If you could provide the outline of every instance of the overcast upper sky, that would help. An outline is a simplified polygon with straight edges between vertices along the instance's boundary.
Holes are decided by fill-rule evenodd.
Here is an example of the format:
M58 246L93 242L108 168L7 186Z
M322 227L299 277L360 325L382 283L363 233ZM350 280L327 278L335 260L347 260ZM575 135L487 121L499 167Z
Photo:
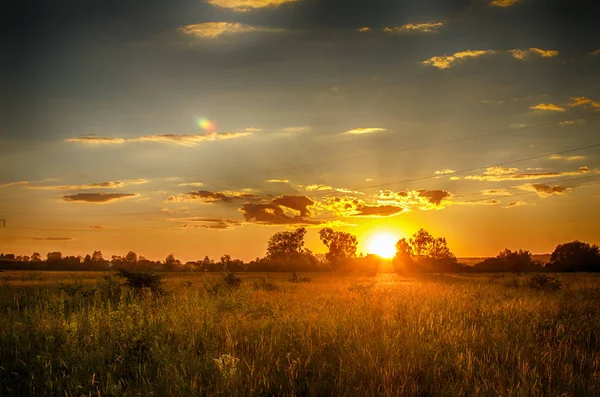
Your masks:
M525 248L537 253L551 252L557 244L576 239L600 244L600 30L597 26L600 4L593 1L526 0L367 0L271 0L73 1L22 1L0 17L1 78L0 105L0 218L7 222L0 230L0 251L27 254L54 250L81 255L100 248L106 256L132 251L157 260L172 252L185 261L228 254L248 260L264 254L268 237L278 231L301 226L309 227L308 247L319 253L324 250L317 237L318 227L329 226L358 235L364 253L368 239L381 231L405 238L421 227L446 238L457 256L487 256L506 248Z

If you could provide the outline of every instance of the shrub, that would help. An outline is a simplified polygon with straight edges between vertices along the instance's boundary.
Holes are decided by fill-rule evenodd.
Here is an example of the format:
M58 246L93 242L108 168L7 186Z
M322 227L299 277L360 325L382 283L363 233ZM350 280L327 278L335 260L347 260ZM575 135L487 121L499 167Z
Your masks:
M119 276L126 279L125 285L133 288L136 293L141 293L144 289L148 289L154 294L163 294L162 285L163 281L162 280L163 276L154 272L134 270L118 269Z
M236 276L234 272L230 271L225 265L224 270L224 274L222 278L222 284L227 287L232 288L236 288L240 286L242 281L240 277Z
M303 276L298 276L298 274L294 271L290 277L289 280L290 282L294 283L311 282L311 278Z
M262 281L263 282L255 281L254 280L253 287L255 290L274 291L278 291L281 289L280 288L277 284L269 282L266 278L263 278Z
M563 283L559 279L555 277L548 276L544 274L537 274L532 276L528 279L527 284L531 288L536 290L547 291L555 291L559 290L563 287Z
M496 283L500 281L500 280L505 278L503 274L495 274L493 275L488 277L488 282L491 283Z

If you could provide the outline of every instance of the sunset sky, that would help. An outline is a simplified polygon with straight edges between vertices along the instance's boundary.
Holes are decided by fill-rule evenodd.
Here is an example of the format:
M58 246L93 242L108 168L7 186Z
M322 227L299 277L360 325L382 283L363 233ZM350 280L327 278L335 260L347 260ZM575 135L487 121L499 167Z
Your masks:
M1 19L1 74L0 148L0 220L0 251L29 255L34 251L84 255L99 248L107 257L132 250L151 259L162 259L171 252L184 261L225 254L248 260L264 255L270 234L306 225L308 249L325 252L317 233L323 225L358 235L359 251L366 252L368 240L379 232L406 238L422 227L446 240L457 257L494 255L504 248L550 253L558 243L577 239L600 244L600 5L590 1L526 0L367 0L270 0L28 1Z

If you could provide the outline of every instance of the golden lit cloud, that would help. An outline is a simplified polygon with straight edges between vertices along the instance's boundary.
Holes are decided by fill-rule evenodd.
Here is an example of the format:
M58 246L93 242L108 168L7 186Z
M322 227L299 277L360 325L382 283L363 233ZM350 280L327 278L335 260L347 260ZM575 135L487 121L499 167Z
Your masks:
M365 127L367 128L357 128L350 130L344 132L343 134L357 135L362 134L367 134L379 132L387 130L383 128L369 127Z
M514 201L516 202L511 202L504 208L511 208L519 206L522 206L528 204L524 201Z
M285 179L270 179L265 181L265 182L270 183L289 183L289 180Z
M239 210L243 215L246 221L266 225L313 225L323 223L319 221L310 219L312 213L311 209L316 203L307 197L303 196L283 196L275 198L271 203L245 203ZM285 213L290 210L298 215L289 215Z
M29 185L29 182L23 181L18 181L16 182L12 182L1 184L0 183L0 188L14 187L17 186L25 186Z
M168 203L202 202L203 203L218 203L222 202L229 203L235 200L240 200L255 199L259 197L258 195L254 194L252 189L243 189L239 191L231 191L227 190L216 192L205 190L200 190L174 196L169 196L166 201Z
M494 0L490 3L489 4L490 6L501 7L509 7L515 4L521 0Z
M321 191L332 190L333 188L333 187L326 185L318 184L315 184L311 185L305 186L305 190L310 191Z
M371 31L371 28L367 27L363 27L357 30L360 32L366 32Z
M600 102L597 102L589 98L585 97L571 97L570 100L571 102L567 105L571 107L580 106L584 106L588 108L592 108L598 110L600 110Z
M125 186L125 183L120 181L109 181L105 182L74 185L64 185L42 186L35 186L33 185L27 186L32 189L47 190L84 190L104 188L109 189L121 188Z
M587 157L582 155L566 156L557 155L554 155L550 156L550 159L555 160L561 160L572 161L585 160L588 158Z
M122 199L138 197L140 196L138 194L128 193L78 193L80 194L68 195L63 196L63 201L75 202L98 203L106 203Z
M440 69L445 69L449 68L453 66L457 63L461 62L466 59L473 59L481 57L487 55L495 54L496 52L492 50L465 50L467 51L458 52L448 56L435 56L427 60L422 62L423 65L429 66L436 67Z
M289 127L284 129L285 132L295 133L306 132L311 130L311 127L309 126L297 126L295 127Z
M585 124L585 120L567 120L559 122L559 125L570 125L581 124Z
M442 22L430 22L426 23L415 23L417 24L409 23L401 26L395 27L386 27L382 30L385 32L392 33L405 33L414 32L429 33L436 32L445 24Z
M78 137L66 139L67 142L75 142L91 144L104 143L146 142L171 143L183 146L192 147L204 142L213 141L235 139L249 136L254 132L258 130L254 128L249 128L239 132L219 133L214 132L202 134L162 134L142 136L128 139L120 138L90 137Z
M266 8L277 7L284 4L298 1L300 0L206 0L207 3L217 7L230 9L237 12L247 12L259 8Z
M543 103L533 106L531 106L530 109L535 110L556 111L563 112L566 110L565 109L561 107L551 103Z
M584 174L590 172L589 167L582 167L575 171L549 172L532 173L530 172L521 172L515 168L491 167L486 170L483 174L463 177L467 180L490 181L526 180L532 180L548 178L553 178L567 176L575 176ZM593 170L592 173L599 173L598 170Z
M204 184L201 182L185 182L187 183L182 183L178 184L178 186L187 187L202 187Z
M214 39L224 35L231 35L243 33L260 32L281 32L282 29L247 25L235 22L205 22L207 23L202 23L183 26L179 29L181 33L187 36L206 39Z
M536 48L530 48L526 49L515 49L509 51L514 58L521 60L525 60L532 57L538 57L549 58L558 56L559 52L555 50L547 50Z
M553 186L546 184L530 184L528 185L519 186L521 189L536 192L541 197L547 197L556 194L562 194L569 190L569 188L558 185Z
M64 141L69 142L76 142L90 144L121 144L126 142L126 140L122 138L101 137L90 135L88 136L83 136L79 137L69 138Z
M225 218L215 218L193 217L187 217L185 218L168 218L169 221L176 222L184 223L180 228L187 229L194 229L201 228L208 229L225 230L232 229L239 226L243 225L243 221L229 219Z
M438 170L434 172L435 174L439 175L443 175L455 173L455 170L449 169L441 169L443 170Z

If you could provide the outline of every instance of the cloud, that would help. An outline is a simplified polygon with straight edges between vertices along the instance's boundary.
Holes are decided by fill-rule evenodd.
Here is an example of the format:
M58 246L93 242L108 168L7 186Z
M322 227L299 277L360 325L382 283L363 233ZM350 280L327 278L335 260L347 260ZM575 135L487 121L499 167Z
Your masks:
M531 180L569 176L576 176L590 172L589 167L582 167L575 171L549 172L532 173L530 172L521 172L515 168L489 167L483 174L478 175L467 176L463 178L467 180L488 181L498 181L521 180ZM598 170L593 170L594 173L598 173Z
M512 194L505 189L486 189L481 192L482 195L503 196L510 195Z
M555 50L545 50L537 48L530 48L526 49L517 49L509 50L513 57L520 60L525 60L532 57L538 57L549 58L558 56L559 52Z
M588 157L581 155L569 156L553 155L549 157L551 158L549 159L556 160L562 160L571 161L586 160L587 158Z
M90 144L105 143L120 143L118 144L133 142L167 142L189 147L195 146L200 143L208 141L212 141L234 139L249 136L258 129L248 128L240 132L220 133L213 132L202 134L165 134L149 135L126 139L124 138L87 137L78 137L66 139L66 142L73 142Z
M89 144L121 144L126 142L126 140L122 138L100 137L92 135L84 136L79 137L69 138L64 141L69 142L75 142Z
M515 4L521 0L493 0L490 4L489 2L489 6L502 7L509 7Z
M260 224L271 225L298 224L320 224L320 221L308 219L311 214L311 207L315 206L315 202L304 196L282 196L276 198L270 203L245 203L239 211L243 214L246 221ZM288 215L286 210L298 211L299 215Z
M0 184L0 188L4 188L18 186L25 186L29 185L29 182L23 181L18 181L16 182L10 182L2 184Z
M69 237L41 237L43 238L38 237L34 237L33 240L44 241L66 241L73 240L73 238Z
M365 127L367 128L357 128L350 130L344 132L343 134L350 134L354 135L359 134L367 134L379 132L387 130L383 128L369 127Z
M183 35L205 39L215 39L223 35L231 35L243 33L258 32L281 32L283 29L264 27L260 27L243 24L236 22L205 22L207 23L202 23L183 26L179 30Z
M328 185L318 184L314 184L312 185L308 185L304 187L306 191L322 191L333 190L333 187Z
M187 229L192 228L201 228L210 229L225 230L232 229L239 226L243 225L243 221L229 219L225 218L215 218L193 217L188 217L186 218L168 218L169 221L179 222L186 223L180 227Z
M110 189L121 188L125 186L125 183L120 181L106 181L108 182L91 183L87 184L73 185L62 185L40 186L36 186L32 185L28 186L30 189L47 190L79 190L98 189L103 188Z
M182 187L186 186L193 187L200 187L204 185L202 182L188 182L184 183L181 183L177 185Z
M569 188L558 185L553 186L546 184L532 184L520 186L521 189L526 190L537 192L540 197L545 197L550 196L554 194L562 194L569 190Z
M106 229L105 226L101 225L100 225L93 225L89 227L91 228L89 229L102 230Z
M423 197L425 198L432 204L439 206L443 200L451 196L452 195L448 192L443 190L420 190L418 191L419 197Z
M453 66L457 63L461 62L466 59L473 58L478 58L487 55L495 54L497 51L489 50L465 50L467 51L458 52L448 56L435 56L427 60L422 62L423 65L436 67L440 69L445 69L449 68Z
M367 32L372 30L371 28L367 27L364 27L357 29L357 31L362 32Z
M105 203L121 199L131 198L140 196L138 194L128 193L77 193L79 194L68 195L64 195L63 198L64 201L77 202L100 203Z
M200 190L174 196L169 196L166 201L173 203L193 202L216 203L222 203L220 202L230 203L236 200L245 200L259 197L255 194L254 194L252 189L243 189L239 191L231 191L225 190L220 192L216 192L205 190Z
M394 204L376 203L365 203L365 200L349 197L335 197L327 200L325 204L325 208L339 216L346 217L389 217L397 215L408 210L404 207Z
M441 169L443 170L438 170L434 172L435 174L439 175L443 175L455 173L457 171L450 169Z
M273 8L288 3L292 3L300 0L206 0L207 3L217 7L230 9L237 12L247 12L259 8Z
M559 122L559 125L570 125L581 124L585 124L585 120L581 120L581 119L579 120L567 120Z
M511 208L519 206L520 206L528 204L524 201L514 201L516 202L511 202L504 208Z
M294 127L288 127L283 130L286 132L295 133L306 132L311 130L311 127L309 126L296 126Z
M600 56L600 49L596 50L595 50L591 52L590 51L590 55L596 56Z
M289 180L285 179L268 179L270 180L265 180L265 182L270 183L289 183Z
M551 103L540 103L540 104L533 106L529 108L535 110L556 111L563 112L566 110L565 109L559 106L555 105Z
M572 102L567 105L571 107L580 106L584 106L587 108L591 108L595 109L600 110L600 102L597 102L589 98L585 97L571 97L570 100Z
M386 27L382 30L385 32L392 33L408 33L415 32L428 33L437 32L445 24L442 22L428 22L426 23L415 23L417 24L410 23L397 27Z

